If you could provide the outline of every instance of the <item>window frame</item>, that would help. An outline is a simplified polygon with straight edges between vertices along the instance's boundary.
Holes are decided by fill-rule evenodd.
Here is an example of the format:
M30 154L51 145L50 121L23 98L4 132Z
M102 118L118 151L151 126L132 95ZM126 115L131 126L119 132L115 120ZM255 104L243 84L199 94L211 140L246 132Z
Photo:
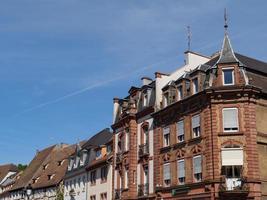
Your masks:
M163 165L163 181L164 187L169 187L171 184L171 163L169 162L165 163ZM165 179L165 174L164 176L165 173L164 168L165 170L165 166L169 166L170 179L169 177L169 179ZM166 182L167 181L169 182Z
M199 92L199 84L198 77L194 78L192 80L193 89L192 87L193 91L193 94L195 94Z
M235 67L224 67L226 68L222 68L222 81L223 85L227 86L232 85L236 84L235 83L234 68ZM232 70L232 83L225 83L225 75L224 71L226 71L227 70Z
M197 156L193 156L193 172L194 182L201 182L202 180L203 169L202 164L203 166L203 160L202 155L195 155ZM196 159L199 158L201 159L200 168L201 166L201 172L199 173L195 173L195 159Z
M185 159L178 159L177 162L177 174L178 184L180 185L184 185L185 183L186 174L185 165ZM183 177L179 177L179 172L180 168L179 167L179 163L180 163L183 162L184 166L184 170L183 168L184 172L184 176Z
M192 115L191 120L191 129L193 138L197 138L201 137L201 115L199 112L198 114ZM196 118L198 115L199 119L199 126L195 127L193 127L193 118ZM195 131L194 131L196 128L199 132L198 131L198 136Z
M171 127L167 126L163 128L163 147L169 147L170 145L170 131L171 133L170 128ZM169 129L169 132L168 133L164 133L164 129ZM166 139L165 141L165 136L168 135L168 144L167 144L166 140L167 141Z
M179 120L176 124L177 129L176 134L177 142L180 143L185 141L185 134L184 123L184 119ZM179 130L178 132L179 128L178 130L179 124L179 123L183 123L183 134L181 135L179 135ZM179 136L182 136L182 140L179 139Z
M239 132L239 111L237 107L228 107L226 108L222 108L222 124L223 132L229 133L230 132ZM231 127L231 129L229 130L225 130L224 114L225 109L226 110L236 110L237 114L236 112L237 120L236 118L237 126L238 127ZM233 128L237 128L237 130L233 130Z

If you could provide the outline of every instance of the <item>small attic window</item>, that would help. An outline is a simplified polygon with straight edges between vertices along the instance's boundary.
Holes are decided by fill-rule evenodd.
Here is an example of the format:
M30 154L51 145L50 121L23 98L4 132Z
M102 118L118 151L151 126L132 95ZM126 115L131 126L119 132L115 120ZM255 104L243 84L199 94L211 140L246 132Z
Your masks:
M62 161L58 161L58 166L61 166L63 163L63 159Z
M222 68L223 80L223 85L234 85L234 69L232 68L224 68L223 70Z
M48 165L49 164L45 164L44 166L43 164L43 170L47 169Z
M52 180L55 175L56 174L51 174L53 175L48 175L48 180Z
M146 91L143 95L143 105L144 107L148 106L148 95Z

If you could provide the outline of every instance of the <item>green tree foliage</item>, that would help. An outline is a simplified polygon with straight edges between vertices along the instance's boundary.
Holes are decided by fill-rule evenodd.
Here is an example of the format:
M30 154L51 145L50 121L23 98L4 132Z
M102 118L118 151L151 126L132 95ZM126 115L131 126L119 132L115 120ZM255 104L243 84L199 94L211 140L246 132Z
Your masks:
M19 171L24 171L27 167L27 165L19 164L17 166Z

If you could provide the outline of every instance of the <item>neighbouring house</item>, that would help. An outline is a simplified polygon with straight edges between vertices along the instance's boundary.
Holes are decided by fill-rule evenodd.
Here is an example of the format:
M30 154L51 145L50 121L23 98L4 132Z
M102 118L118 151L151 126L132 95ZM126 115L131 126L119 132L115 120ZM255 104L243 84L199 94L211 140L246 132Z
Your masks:
M89 149L90 149L90 155L89 162L86 168L88 174L87 197L88 200L107 200L112 199L112 194L113 162L113 139L112 141L113 135L108 128L101 132L88 141L83 147Z
M66 172L68 164L68 157L74 153L75 149L75 145L58 144L47 148L43 150L37 152L36 155L25 170L15 182L12 186L8 191L9 195L8 199L15 200L24 199L27 197L34 200L41 200L52 199L52 200L56 199L59 195L63 195L63 186L62 182ZM26 191L27 189L31 189L31 193L27 196Z
M7 192L13 184L16 176L18 173L18 169L16 165L12 164L7 164L5 165L1 165L0 168L0 199L4 199L6 197L7 193Z
M112 186L111 182L112 178L112 166L108 164L112 158L110 155L112 155L112 134L108 128L101 131L93 136L88 140L78 144L75 153L69 157L69 162L68 169L64 178L64 200L78 200L89 199L94 196L96 200L105 198L109 198L112 194ZM91 169L95 172L94 184L91 183ZM106 169L105 174L100 168L100 172L97 168L102 166Z

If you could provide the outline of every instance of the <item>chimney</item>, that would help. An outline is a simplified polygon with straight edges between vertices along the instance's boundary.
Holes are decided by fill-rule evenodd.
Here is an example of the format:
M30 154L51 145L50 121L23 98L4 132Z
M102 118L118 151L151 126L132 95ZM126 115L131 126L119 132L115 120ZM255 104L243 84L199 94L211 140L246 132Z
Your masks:
M115 97L113 100L113 125L115 123L118 111L119 111L119 98Z
M142 82L142 86L147 85L149 85L152 81L152 79L148 77L143 77L141 78Z

